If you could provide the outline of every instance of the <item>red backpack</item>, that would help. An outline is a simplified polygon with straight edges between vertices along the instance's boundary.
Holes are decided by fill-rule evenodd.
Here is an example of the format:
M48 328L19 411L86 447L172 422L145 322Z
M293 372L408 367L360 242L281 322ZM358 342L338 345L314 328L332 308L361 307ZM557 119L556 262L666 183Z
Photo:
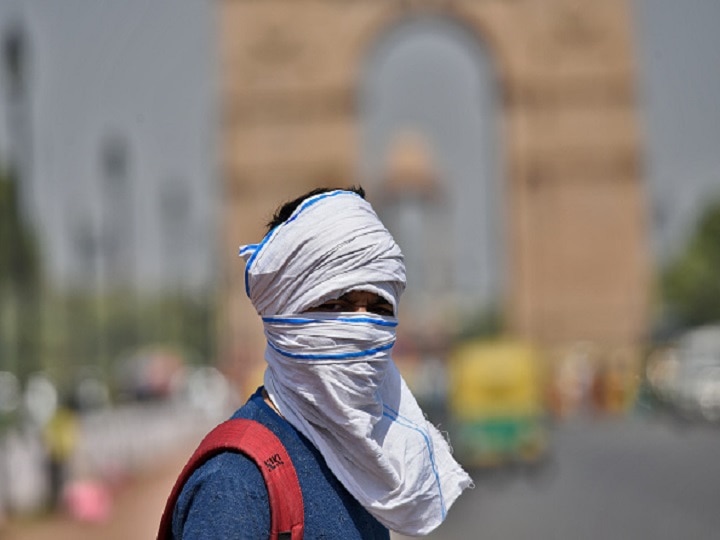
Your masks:
M269 498L271 522L270 540L299 540L303 539L304 515L302 495L294 466L283 444L269 429L256 421L244 419L234 419L223 422L213 429L202 441L180 474L166 503L159 529L157 540L171 540L172 517L177 500L185 483L197 468L212 457L226 451L240 452L253 460L260 470L266 483Z

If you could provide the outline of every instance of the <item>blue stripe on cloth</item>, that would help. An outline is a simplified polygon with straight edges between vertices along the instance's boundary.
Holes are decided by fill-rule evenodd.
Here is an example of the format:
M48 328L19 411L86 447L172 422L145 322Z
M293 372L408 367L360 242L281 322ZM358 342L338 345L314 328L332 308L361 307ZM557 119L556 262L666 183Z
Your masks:
M382 319L377 319L370 317L335 317L327 319L320 319L296 317L289 318L277 317L262 317L263 322L295 325L310 324L316 323L320 324L339 321L340 322L351 323L368 323L380 326L395 327L398 325L397 321L390 321Z
M394 339L391 343L367 350L348 353L330 353L326 354L306 353L291 353L283 350L274 345L269 341L266 343L273 349L284 356L295 359L314 360L339 360L359 358L371 356L379 352L383 352L392 348L395 342Z
M242 256L248 251L253 251L257 249L258 245L259 244L250 244L242 246L241 246L239 250L239 255Z
M253 253L248 260L246 264L245 271L245 288L247 296L250 297L249 285L249 281L248 277L249 271L254 261L257 257L262 248L274 235L278 228L276 228L270 231L256 247Z

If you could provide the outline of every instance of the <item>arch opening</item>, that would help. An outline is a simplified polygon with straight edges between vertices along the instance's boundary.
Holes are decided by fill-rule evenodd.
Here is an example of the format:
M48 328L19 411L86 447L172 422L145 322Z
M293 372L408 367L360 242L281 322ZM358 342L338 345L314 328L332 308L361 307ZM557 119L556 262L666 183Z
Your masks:
M360 156L358 177L368 188L382 218L396 238L404 252L408 269L408 287L403 300L412 321L417 325L453 320L455 316L478 316L498 311L503 301L505 262L503 239L504 199L500 130L501 99L498 79L489 48L458 22L442 17L421 16L403 20L381 35L369 51L361 72L359 95Z

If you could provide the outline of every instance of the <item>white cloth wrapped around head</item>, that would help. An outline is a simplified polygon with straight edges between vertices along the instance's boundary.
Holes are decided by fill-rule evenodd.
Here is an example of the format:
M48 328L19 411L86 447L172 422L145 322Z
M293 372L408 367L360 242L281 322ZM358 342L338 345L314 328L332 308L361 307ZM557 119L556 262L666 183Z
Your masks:
M406 535L428 534L443 521L449 508L464 489L473 482L455 461L444 438L426 418L389 355L396 336L397 316L382 316L369 313L323 313L306 311L353 290L374 292L389 301L397 314L398 300L406 284L402 253L367 201L353 192L337 190L307 198L286 221L268 233L260 243L240 248L246 263L246 292L263 320L267 340L265 386L274 404L286 419L316 446L337 478L360 503L385 526Z
M304 201L286 221L268 233L261 243L242 247L240 254L246 261L246 291L260 316L267 316L299 313L350 290L360 289L376 293L386 298L397 310L397 301L405 286L405 269L401 251L368 202L354 192L338 190L321 194Z

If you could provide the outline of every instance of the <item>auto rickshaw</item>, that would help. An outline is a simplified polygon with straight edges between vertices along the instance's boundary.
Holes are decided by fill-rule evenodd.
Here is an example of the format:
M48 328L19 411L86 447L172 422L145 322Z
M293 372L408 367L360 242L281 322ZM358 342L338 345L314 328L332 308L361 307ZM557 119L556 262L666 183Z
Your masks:
M533 464L541 462L548 450L548 431L545 423L546 417L543 401L540 356L533 347L519 342L507 340L490 341L480 340L470 340L458 344L451 353L449 360L449 406L452 442L457 457L466 467L486 467L513 464Z

